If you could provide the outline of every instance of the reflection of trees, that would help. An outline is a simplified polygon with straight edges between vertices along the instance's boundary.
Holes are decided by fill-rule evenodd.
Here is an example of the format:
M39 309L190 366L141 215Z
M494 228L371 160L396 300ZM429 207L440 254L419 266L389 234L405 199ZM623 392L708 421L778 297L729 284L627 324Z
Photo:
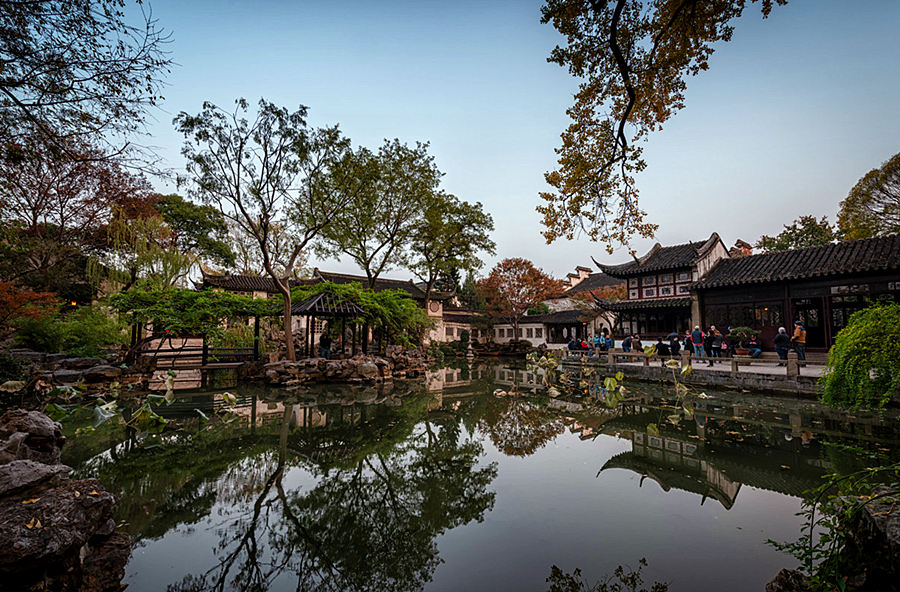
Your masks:
M505 407L491 409L479 423L479 429L488 434L495 446L505 454L512 456L529 456L564 431L565 426L562 420L549 410L525 399L504 399L507 403Z
M443 531L480 518L493 506L494 494L486 489L497 474L495 465L478 466L483 448L469 436L461 437L459 421L452 417L417 425L409 436L391 441L377 440L368 450L350 449L354 463L315 464L312 469L323 472L314 487L308 491L292 490L283 479L287 465L298 462L309 467L311 459L304 451L317 449L309 434L299 440L288 435L290 411L286 411L280 434L278 454L274 464L267 464L268 476L254 498L246 499L250 506L240 506L242 513L224 527L216 553L218 563L203 574L187 576L170 591L230 590L268 590L280 575L295 574L298 590L414 590L422 588L440 562L435 539Z

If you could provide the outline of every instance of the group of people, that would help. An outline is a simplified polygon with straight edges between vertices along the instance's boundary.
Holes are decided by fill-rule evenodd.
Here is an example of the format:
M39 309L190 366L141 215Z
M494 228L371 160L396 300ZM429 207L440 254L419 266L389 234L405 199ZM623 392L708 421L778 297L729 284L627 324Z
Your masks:
M746 348L751 358L758 358L763 350L757 334L751 334L743 343L739 343L736 335L732 335L730 326L724 333L712 325L704 332L698 325L682 334L674 332L665 337L658 337L656 344L656 352L659 357L677 357L683 349L691 352L694 357L707 358L711 367L715 358L731 357L739 344ZM795 324L794 333L789 336L785 328L780 327L774 341L775 350L781 360L787 360L788 351L794 348L800 361L806 360L806 330L802 322L798 320ZM614 343L605 327L600 335L595 335L591 341L579 340L572 337L568 345L569 350L588 350L592 352L604 352L613 348ZM644 349L639 334L625 336L622 342L622 351L626 353L633 351L639 352Z
M615 346L614 341L610 335L608 329L603 328L600 334L596 334L588 340L582 339L576 339L574 335L570 339L567 346L570 351L589 351L591 355L611 350Z

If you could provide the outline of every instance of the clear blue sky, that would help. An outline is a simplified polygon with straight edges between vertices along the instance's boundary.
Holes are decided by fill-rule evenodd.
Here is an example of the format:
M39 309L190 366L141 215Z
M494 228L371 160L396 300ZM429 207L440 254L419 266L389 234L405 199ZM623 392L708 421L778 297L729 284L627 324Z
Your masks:
M204 99L229 108L236 97L263 98L287 106L307 105L314 125L338 123L355 144L376 147L386 138L428 141L444 176L444 188L468 201L481 201L495 219L498 253L487 264L506 257L522 256L560 277L579 265L590 265L590 256L614 263L628 259L625 249L609 257L602 247L584 238L545 245L537 212L538 192L546 189L542 174L554 167L557 144L577 82L545 58L560 38L552 26L540 24L540 1L438 1L332 2L201 0L150 0L156 18L173 34L172 53L178 65L169 78L162 110L149 130L167 165L182 169L181 142L170 121L179 111L198 112ZM834 216L839 202L859 177L900 150L900 2L893 0L793 0L763 21L755 4L747 8L730 43L719 46L708 71L688 82L687 106L644 146L648 169L638 178L643 207L660 227L656 240L666 244L702 239L717 230L729 246L738 238L753 242L803 214ZM356 272L352 261L311 262L336 271ZM640 254L653 244L653 239L633 243ZM386 276L410 277L405 270L394 270Z

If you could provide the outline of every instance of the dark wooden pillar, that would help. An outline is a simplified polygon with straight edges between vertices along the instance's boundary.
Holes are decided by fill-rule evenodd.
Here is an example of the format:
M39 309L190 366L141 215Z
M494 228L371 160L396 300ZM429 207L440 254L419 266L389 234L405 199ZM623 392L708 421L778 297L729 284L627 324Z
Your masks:
M253 359L257 361L260 360L260 320L259 316L254 316L254 330L253 353Z

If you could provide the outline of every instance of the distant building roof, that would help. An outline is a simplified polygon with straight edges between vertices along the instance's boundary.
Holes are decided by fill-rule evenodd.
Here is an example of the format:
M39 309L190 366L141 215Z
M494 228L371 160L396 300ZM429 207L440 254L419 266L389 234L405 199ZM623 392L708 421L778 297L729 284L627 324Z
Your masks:
M271 277L262 276L240 275L225 274L221 275L211 274L204 274L200 283L200 287L208 287L221 288L229 291L250 292L264 292L273 294L278 292L275 282ZM316 283L316 280L290 280L291 287Z
M573 294L586 291L590 291L604 287L621 285L624 283L622 279L610 276L602 272L593 273L568 290L566 294Z
M618 265L605 265L597 263L601 271L610 276L621 278L626 278L653 272L681 269L691 267L710 249L721 240L717 233L713 233L709 238L703 241L691 242L679 245L664 247L658 243L645 255L637 260Z
M519 324L566 325L590 322L598 315L598 311L590 309L571 309L567 310L562 310L545 314L531 315L524 316L520 319Z
M900 270L900 235L893 234L883 237L841 242L827 245L720 260L704 279L694 284L694 288L700 289L811 278L871 272Z

